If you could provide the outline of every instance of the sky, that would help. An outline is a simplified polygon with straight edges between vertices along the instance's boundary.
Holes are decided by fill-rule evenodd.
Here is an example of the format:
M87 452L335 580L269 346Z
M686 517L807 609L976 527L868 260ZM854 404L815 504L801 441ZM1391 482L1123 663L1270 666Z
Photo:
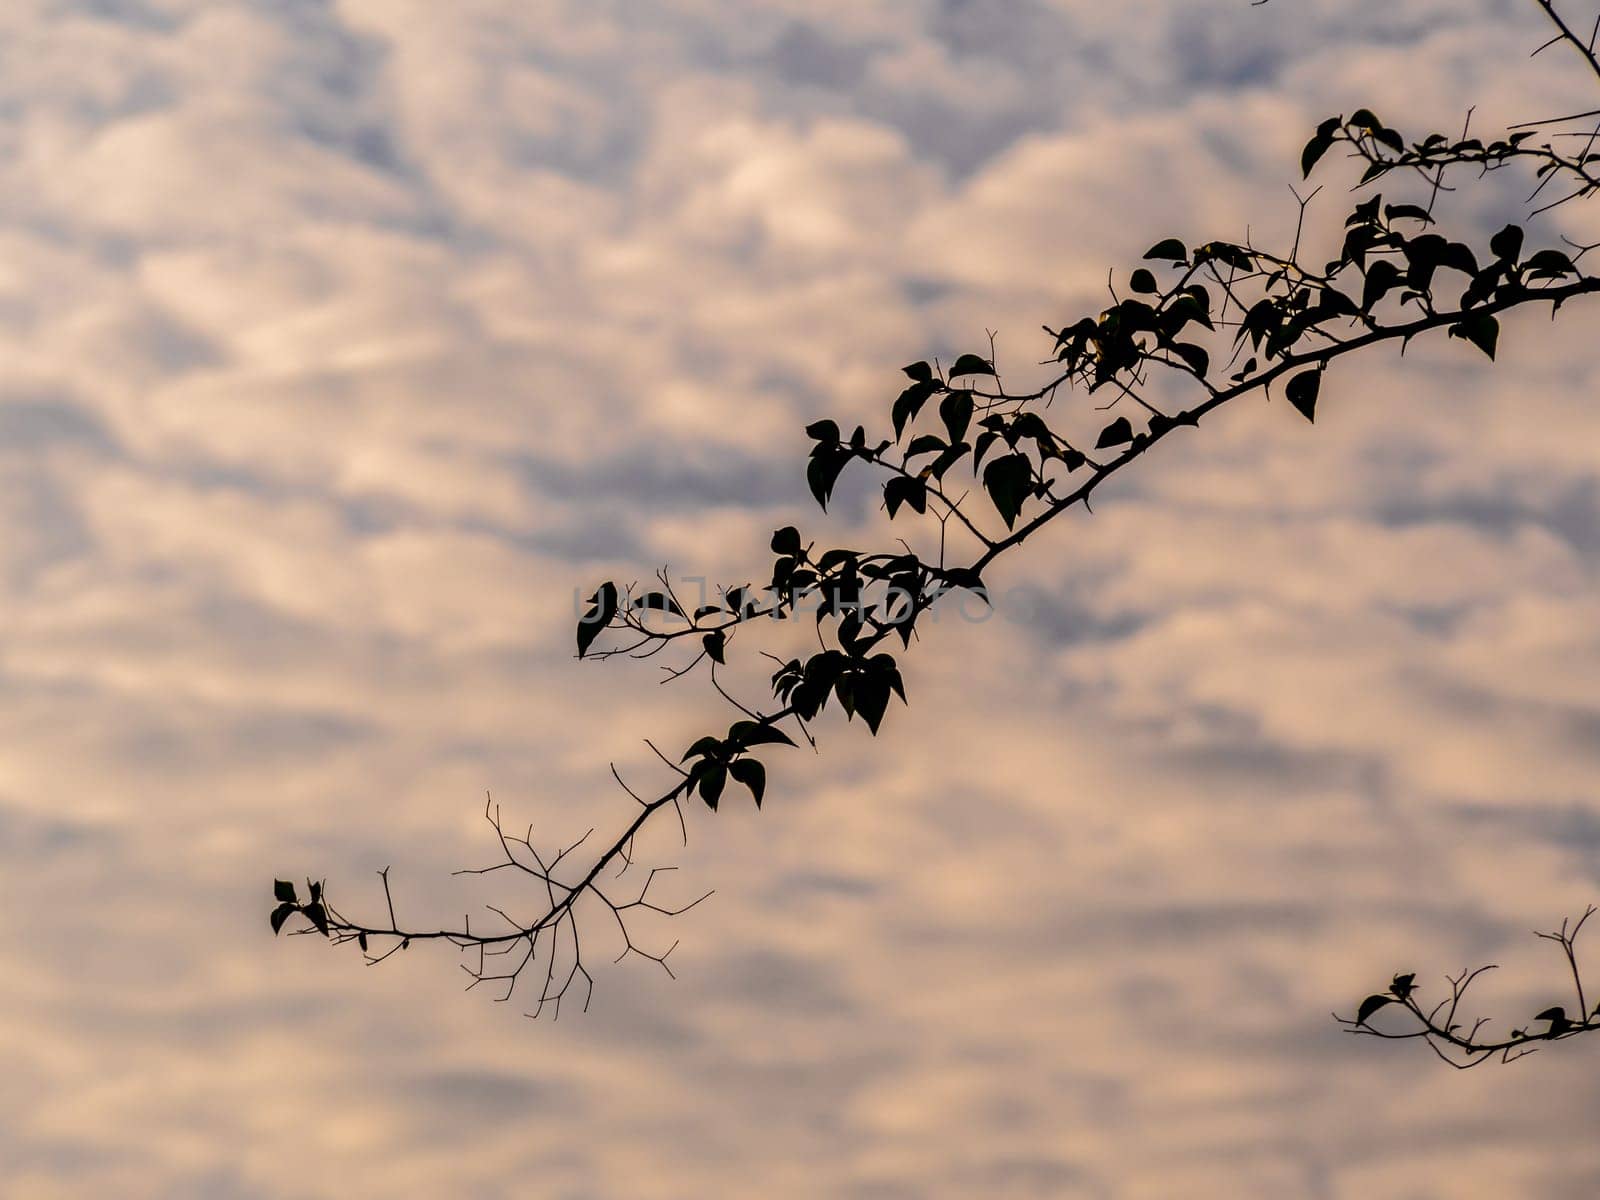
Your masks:
M733 584L764 576L770 531L794 523L827 544L882 544L891 531L858 490L820 515L805 490L806 422L884 423L905 362L994 346L1011 382L1038 377L1052 327L1092 311L1152 242L1292 234L1300 148L1320 118L1365 104L1407 131L1499 128L1595 103L1577 63L1526 54L1547 35L1533 3L1510 0L992 0L10 0L0 12L0 1191L15 1197L824 1197L1345 1198L1592 1197L1600 1187L1595 1047L1580 1038L1509 1067L1454 1073L1417 1046L1346 1036L1331 1018L1403 969L1436 995L1446 972L1495 961L1483 1011L1522 1017L1564 999L1559 959L1531 935L1600 900L1600 587L1593 311L1509 319L1497 364L1442 337L1330 373L1314 429L1282 405L1246 400L1176 438L1029 544L990 580L1036 597L1028 620L942 621L903 660L912 705L892 709L881 736L824 720L817 749L770 756L766 810L730 802L643 846L671 896L715 895L662 931L677 978L598 953L592 1006L551 1022L470 992L451 951L419 946L371 969L353 951L268 930L272 878L322 877L343 910L378 917L384 866L408 922L537 902L513 881L451 878L495 858L483 797L549 845L627 819L607 763L643 789L666 778L643 740L678 746L725 716L695 678L662 688L655 664L574 660L573 593L671 567ZM1452 230L1484 236L1518 211L1518 191L1488 187L1444 197ZM1530 226L1530 238L1597 237L1595 213L1569 208ZM1333 164L1309 220L1337 230L1351 179Z

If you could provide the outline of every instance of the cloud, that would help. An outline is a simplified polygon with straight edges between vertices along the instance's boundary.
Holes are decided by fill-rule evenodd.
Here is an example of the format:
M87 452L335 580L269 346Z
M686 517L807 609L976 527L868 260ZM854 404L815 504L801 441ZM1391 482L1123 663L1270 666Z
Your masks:
M1423 0L1220 6L879 0L869 3L155 3L13 4L0 14L0 729L1 1021L18 1036L0 1101L0 1156L19 1195L565 1195L1579 1195L1596 1168L1574 1139L1591 1090L1582 1045L1511 1072L1461 1077L1340 1033L1325 1016L1392 972L1502 960L1506 1011L1538 1011L1560 968L1525 933L1593 898L1594 376L1582 314L1508 322L1497 365L1444 338L1333 372L1314 429L1276 402L1225 413L1169 445L990 581L1033 591L1032 615L939 620L906 660L911 699L874 742L836 718L819 723L821 750L774 753L765 812L738 803L649 834L639 849L681 898L717 894L662 934L677 975L600 962L592 1011L540 1027L460 989L449 953L418 945L373 971L309 938L270 940L263 899L269 879L314 871L349 911L377 911L386 865L404 918L422 923L539 897L448 871L493 860L482 796L552 843L627 819L605 763L642 788L666 776L639 738L676 747L724 717L692 680L660 688L655 663L574 663L572 595L663 564L724 583L758 578L774 527L861 547L909 532L851 478L823 518L805 493L803 423L825 414L880 427L902 363L996 344L1009 381L1023 382L1049 347L1036 327L1094 309L1155 239L1293 235L1296 159L1311 121L1360 103L1452 128L1581 107L1582 84L1542 55L1533 7ZM757 696L769 670L752 643L786 653L812 636L796 624L741 633L727 682ZM1446 198L1451 228L1489 233L1521 202L1512 190ZM1338 225L1338 185L1312 206L1312 226ZM1583 229L1575 208L1529 236ZM1063 396L1067 423L1105 419Z

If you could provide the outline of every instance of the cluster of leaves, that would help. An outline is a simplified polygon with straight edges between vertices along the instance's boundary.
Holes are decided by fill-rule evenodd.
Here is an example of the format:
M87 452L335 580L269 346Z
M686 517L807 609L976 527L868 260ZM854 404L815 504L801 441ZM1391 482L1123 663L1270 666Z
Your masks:
M689 772L691 790L697 789L707 807L715 812L729 777L750 791L757 809L761 806L765 793L766 775L763 763L747 754L754 746L773 744L795 746L793 740L781 730L768 723L745 720L736 722L731 726L726 737L705 736L692 743L680 761L696 760Z
M299 901L296 887L291 881L276 880L274 884L274 898L278 903L270 915L270 923L274 934L278 934L288 919L297 913L305 917L311 926L326 937L330 931L328 915L322 900L322 883L307 880L309 900L303 904Z

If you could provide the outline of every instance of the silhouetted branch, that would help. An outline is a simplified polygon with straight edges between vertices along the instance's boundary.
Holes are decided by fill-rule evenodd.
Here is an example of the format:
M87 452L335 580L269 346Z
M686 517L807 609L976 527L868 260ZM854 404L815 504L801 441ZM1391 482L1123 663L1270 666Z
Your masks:
M1397 974L1385 992L1375 993L1362 1002L1354 1018L1334 1017L1349 1033L1389 1040L1422 1040L1444 1061L1463 1070L1498 1058L1507 1063L1536 1050L1540 1043L1558 1041L1600 1030L1600 1008L1589 1010L1575 943L1584 926L1597 910L1591 905L1577 921L1564 920L1559 930L1535 934L1559 945L1569 969L1577 1001L1571 1016L1564 1005L1550 1006L1533 1016L1532 1022L1544 1023L1541 1030L1528 1026L1512 1028L1504 1037L1480 1037L1490 1018L1476 1017L1468 1028L1458 1016L1468 988L1495 965L1490 964L1446 979L1450 993L1428 1009L1422 1006L1414 973ZM1404 1013L1397 1028L1385 1017L1385 1028L1371 1022L1380 1013Z
M1535 131L1593 113L1522 127L1488 144L1462 133L1409 140L1366 108L1321 123L1300 158L1308 176L1336 145L1365 165L1358 189L1390 175L1421 180L1427 205L1363 198L1346 217L1339 255L1324 265L1305 261L1303 236L1311 194L1300 197L1293 243L1285 250L1218 239L1190 247L1172 236L1156 243L1120 289L1111 277L1109 306L1052 330L1049 377L1032 391L1010 391L999 377L991 333L987 355L963 353L947 366L919 361L902 369L910 382L890 404L888 437L813 421L807 483L824 510L842 473L858 464L879 474L885 512L930 518L937 528L937 553L920 554L903 538L893 550L821 549L792 526L774 532L770 581L721 587L689 604L686 588L663 567L648 588L606 581L592 595L576 629L579 658L650 658L682 647L687 657L665 661L663 683L704 672L715 695L732 710L730 726L696 739L677 759L646 742L672 775L652 799L612 776L636 806L617 832L592 845L594 831L550 853L536 849L532 831L512 837L492 804L484 811L503 857L468 874L513 876L533 891L533 908L519 917L497 907L492 928L410 929L397 920L387 870L381 873L388 923L347 919L313 884L307 901L280 881L273 930L297 914L336 944L355 941L372 964L417 941L444 941L468 955L469 987L500 984L504 1001L531 970L539 979L535 1016L582 984L586 1006L594 982L583 961L579 905L607 911L620 936L622 952L666 967L673 946L658 952L637 939L630 920L673 917L698 904L660 904L649 893L662 868L650 869L636 897L617 899L616 882L633 864L636 838L658 814L672 809L686 838L682 803L696 796L715 812L731 782L761 805L768 785L763 748L815 743L810 726L831 704L877 733L893 696L907 697L890 638L909 650L919 619L955 591L991 600L982 575L998 558L1092 497L1101 486L1178 431L1247 396L1281 394L1294 411L1314 422L1326 375L1348 357L1441 331L1496 358L1501 314L1533 304L1561 305L1600 292L1600 279L1582 269L1588 246L1525 250L1523 229L1509 224L1477 249L1437 232L1436 202L1455 171L1483 174L1523 163L1539 181L1532 198L1557 177L1569 188L1539 211L1593 194L1600 186L1592 138L1574 155ZM1373 1036L1420 1039L1479 1061L1488 1054L1590 1030L1573 946L1584 920L1558 934L1578 988L1579 1021L1499 1042L1477 1040L1481 1022L1463 1034L1455 1015L1478 971L1453 979L1450 998L1424 1012L1410 976L1400 976L1345 1025ZM805 658L777 659L771 713L736 696L718 676L736 634L755 621L815 619L818 649ZM1421 1021L1412 1031L1379 1032L1368 1018L1392 1004ZM1546 0L1536 1L1597 72L1593 35L1582 39ZM1045 412L1098 426L1085 435L1045 421Z

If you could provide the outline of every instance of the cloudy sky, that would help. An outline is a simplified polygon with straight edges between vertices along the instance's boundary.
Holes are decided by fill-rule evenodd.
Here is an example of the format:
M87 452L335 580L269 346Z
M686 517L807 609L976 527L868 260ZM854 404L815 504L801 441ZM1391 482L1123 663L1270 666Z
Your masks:
M691 814L689 848L652 841L651 862L681 864L680 894L717 893L667 932L678 977L600 959L592 1009L549 1024L471 993L450 952L419 947L380 966L266 929L272 877L324 875L342 908L377 915L386 864L404 916L420 924L533 897L448 877L491 860L482 796L553 843L627 816L605 764L645 787L662 779L642 739L675 744L723 715L693 680L661 689L654 665L572 660L572 591L672 566L734 583L762 575L770 530L794 522L829 544L883 538L882 518L855 500L822 518L805 493L803 424L824 415L881 422L903 361L995 344L1017 382L1048 349L1039 331L1099 307L1107 278L1159 238L1270 237L1292 230L1298 151L1317 119L1364 104L1408 130L1481 128L1594 104L1573 63L1525 54L1546 36L1532 0L851 0L7 0L0 21L0 1190L13 1197L1364 1197L1591 1197L1600 1186L1595 1053L1580 1040L1509 1067L1456 1074L1421 1049L1345 1037L1329 1017L1402 968L1437 990L1444 971L1500 960L1484 1005L1523 1016L1564 998L1551 949L1528 936L1600 898L1600 549L1592 311L1509 321L1498 364L1443 339L1330 375L1316 428L1255 400L1166 445L1000 572L1045 598L1030 622L941 623L905 663L912 699L880 736L824 721L820 749L774 757L767 810ZM1492 231L1515 193L1447 197L1454 230ZM1337 226L1346 180L1335 170L1311 214ZM1565 210L1538 234L1595 232L1595 214Z

